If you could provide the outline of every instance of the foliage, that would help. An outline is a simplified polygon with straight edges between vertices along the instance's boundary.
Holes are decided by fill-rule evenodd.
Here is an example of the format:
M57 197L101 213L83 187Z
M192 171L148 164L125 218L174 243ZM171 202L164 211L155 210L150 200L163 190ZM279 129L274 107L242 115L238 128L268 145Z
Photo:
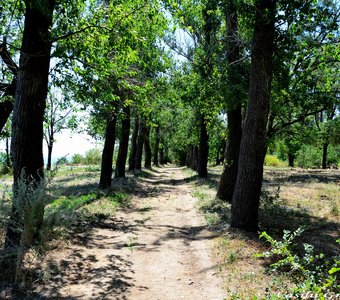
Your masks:
M84 159L84 163L87 165L96 165L100 164L101 160L101 153L100 149L96 148L95 148L88 150L85 154Z
M301 149L297 152L297 163L299 167L307 168L320 167L321 167L322 153L322 148L320 147L316 147L312 145L302 145ZM337 167L340 161L339 146L333 146L331 145L328 150L328 165L332 165Z
M81 154L77 153L73 155L71 159L72 164L79 164L83 163L84 159L84 158Z
M265 166L282 167L286 166L285 162L281 161L280 159L273 155L266 155L264 163Z
M274 299L287 299L287 297L298 298L303 297L308 294L319 299L326 299L339 291L340 285L336 275L340 270L340 261L339 257L327 257L323 254L314 254L312 245L307 244L303 244L304 252L300 255L294 251L294 240L304 232L304 228L299 228L293 232L285 230L281 241L276 240L265 232L260 233L260 238L264 238L271 246L270 250L256 256L259 257L275 258L276 262L270 265L272 272L286 272L293 280L296 286L287 291L282 292ZM340 240L336 241L340 244Z

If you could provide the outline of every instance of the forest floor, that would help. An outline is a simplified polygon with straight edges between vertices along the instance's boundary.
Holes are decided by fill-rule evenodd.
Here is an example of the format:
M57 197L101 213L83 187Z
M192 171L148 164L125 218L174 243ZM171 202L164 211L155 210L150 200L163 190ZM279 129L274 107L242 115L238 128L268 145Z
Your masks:
M94 166L67 166L60 168L48 189L51 200L45 211L46 223L42 244L35 247L28 253L23 276L25 280L18 292L6 288L0 291L0 299L158 299L162 300L173 299L256 299L264 299L269 292L274 294L287 289L292 284L288 275L268 272L269 261L254 256L268 249L268 245L258 238L258 234L246 234L229 228L230 205L215 200L216 188L222 170L221 166L209 168L209 178L201 179L192 171L186 168L167 165L128 175L126 179L113 179L111 189L104 191L98 189L99 168ZM316 253L323 252L327 255L339 255L339 249L335 241L339 236L340 197L339 192L340 174L338 170L309 170L282 168L265 168L260 211L260 231L265 230L275 238L280 239L284 229L295 230L301 226L308 226L299 243L313 244ZM10 207L8 200L1 202L0 213L5 213ZM10 179L3 179L0 185L10 190Z

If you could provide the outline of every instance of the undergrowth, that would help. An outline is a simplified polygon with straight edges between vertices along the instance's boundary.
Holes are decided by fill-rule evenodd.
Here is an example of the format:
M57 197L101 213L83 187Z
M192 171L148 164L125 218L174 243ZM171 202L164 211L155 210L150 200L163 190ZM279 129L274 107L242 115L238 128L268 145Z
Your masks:
M271 245L269 250L257 255L257 257L271 258L274 262L270 266L270 271L275 273L280 272L286 274L294 283L293 287L275 294L268 292L267 299L338 299L340 296L340 282L338 277L340 270L340 257L335 256L331 257L327 256L323 253L315 254L313 245L303 244L303 250L300 254L296 249L294 241L298 237L305 231L301 227L293 232L285 230L283 235L282 240L277 240L271 237L268 233L264 232L260 233L260 238L263 238ZM336 242L340 244L340 239Z

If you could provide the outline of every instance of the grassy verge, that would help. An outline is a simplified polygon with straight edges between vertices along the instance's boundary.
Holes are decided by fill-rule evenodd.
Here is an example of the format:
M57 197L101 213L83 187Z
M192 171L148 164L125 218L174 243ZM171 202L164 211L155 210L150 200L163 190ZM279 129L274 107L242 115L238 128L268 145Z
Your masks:
M266 231L280 242L285 229L293 231L304 225L305 231L301 236L297 236L291 253L304 257L303 243L311 244L315 253L323 252L328 261L332 261L339 254L338 245L335 240L339 237L339 188L338 184L340 177L338 171L308 170L282 168L266 167L265 172L260 211L260 231ZM287 268L281 272L272 273L270 266L278 257L258 258L256 254L268 251L272 246L262 240L256 235L248 235L242 232L229 229L228 224L230 212L230 205L215 199L216 189L222 169L221 167L212 167L207 180L188 179L192 185L192 196L198 199L198 207L205 215L208 225L214 230L219 230L220 235L216 242L215 253L218 260L219 270L226 283L227 291L227 299L286 299L278 296L287 293L297 287ZM184 171L185 176L193 176L190 171Z

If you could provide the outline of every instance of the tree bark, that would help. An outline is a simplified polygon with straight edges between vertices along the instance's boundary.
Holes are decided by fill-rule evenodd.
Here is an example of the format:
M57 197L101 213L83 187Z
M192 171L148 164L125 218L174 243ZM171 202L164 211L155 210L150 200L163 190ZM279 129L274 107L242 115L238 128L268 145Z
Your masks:
M266 128L270 104L270 97L272 74L272 60L275 29L274 25L275 21L275 10L276 2L271 0L258 1L255 19L252 54L250 76L250 80L248 106L240 149L238 175L232 202L231 221L231 227L233 227L255 232L258 230L258 214L259 200L263 176L263 169L264 155L266 140Z
M192 157L191 166L190 166L192 170L197 171L198 161L198 146L194 145L196 146L193 146Z
M143 118L140 118L138 135L136 148L135 163L135 170L141 170L142 166L142 162L143 148L144 140L143 136L145 131L145 122Z
M125 168L128 150L129 139L130 129L130 107L126 105L123 109L123 114L121 124L122 127L121 132L118 155L116 165L115 172L115 176L116 178L121 177L125 177Z
M137 113L137 112L135 113L133 131L131 141L130 151L129 162L129 171L131 171L135 169L135 162L137 145L137 141L139 129L139 119Z
M159 123L155 130L155 141L153 157L153 164L156 166L160 165L159 164L158 156L159 154L160 135L160 128Z
M229 73L228 74L228 79L230 83L230 88L233 89L231 94L233 98L234 103L229 103L229 108L227 111L228 139L227 146L226 144L225 159L226 163L222 174L220 180L216 197L231 203L237 178L240 146L242 134L242 119L241 102L239 98L239 93L235 87L237 87L239 83L239 79L237 75L237 66L233 66L232 63L236 61L240 58L240 50L238 36L238 20L235 0L229 0L226 5L226 10L225 12L227 28L227 56Z
M323 145L323 149L322 164L322 169L326 169L327 167L327 154L329 143L324 143Z
M145 130L143 135L144 145L145 159L144 163L144 167L148 169L151 169L152 153L151 154L150 139L150 130L149 126L145 125Z
M207 171L208 155L209 150L208 141L208 136L205 119L202 113L200 116L200 140L198 154L198 161L197 168L198 176L201 177L207 177L208 173Z
M117 122L116 113L115 109L108 113L106 129L104 146L102 154L101 170L99 186L102 190L111 186L112 174L113 170L112 166L113 162L113 158L114 148L116 136L116 120Z
M13 110L11 148L13 163L13 170L14 188L12 210L10 218L10 223L7 229L5 244L6 249L18 249L21 238L21 232L23 225L20 219L20 209L25 208L26 203L21 202L24 200L17 196L17 186L23 172L25 172L25 183L29 184L33 182L37 186L44 176L43 147L43 122L48 86L48 80L50 61L51 42L50 37L50 31L55 3L53 0L27 1L26 5L24 29L21 49L19 69L15 93L15 98ZM36 238L43 221L44 203L33 203L36 206L34 219L32 238ZM12 268L16 262L10 262ZM31 244L31 240L26 242Z

